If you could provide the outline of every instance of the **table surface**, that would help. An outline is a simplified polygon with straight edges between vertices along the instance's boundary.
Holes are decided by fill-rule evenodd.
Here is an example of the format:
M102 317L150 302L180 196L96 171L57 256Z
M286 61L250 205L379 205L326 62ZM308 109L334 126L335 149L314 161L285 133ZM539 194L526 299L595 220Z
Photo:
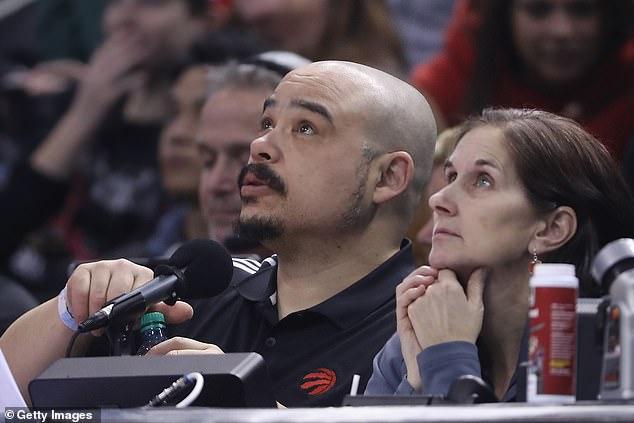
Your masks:
M348 423L365 422L369 423L390 422L440 422L444 423L461 422L627 422L634 423L634 404L608 404L592 402L585 404L557 405L509 404L488 404L448 406L444 405L432 406L383 406L277 409L176 408L159 408L151 410L132 409L102 410L101 419L102 423L135 422L167 422L176 423L180 422L267 423L275 422L302 423Z

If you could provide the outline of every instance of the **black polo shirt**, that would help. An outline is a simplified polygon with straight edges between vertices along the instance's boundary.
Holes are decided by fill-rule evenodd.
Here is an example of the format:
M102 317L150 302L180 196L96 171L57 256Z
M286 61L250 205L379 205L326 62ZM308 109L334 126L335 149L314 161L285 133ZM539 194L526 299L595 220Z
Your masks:
M276 302L276 279L277 265L274 258L266 259L255 273L253 265L234 261L234 278L229 288L216 298L194 302L194 318L185 324L171 328L171 334L190 337L204 342L216 344L226 352L257 352L263 356L266 362L275 398L284 405L289 407L340 406L344 396L349 393L354 373L360 375L359 393L361 394L371 374L373 358L395 331L395 286L414 269L410 242L405 240L397 253L365 277L329 299L311 308L293 313L278 321Z

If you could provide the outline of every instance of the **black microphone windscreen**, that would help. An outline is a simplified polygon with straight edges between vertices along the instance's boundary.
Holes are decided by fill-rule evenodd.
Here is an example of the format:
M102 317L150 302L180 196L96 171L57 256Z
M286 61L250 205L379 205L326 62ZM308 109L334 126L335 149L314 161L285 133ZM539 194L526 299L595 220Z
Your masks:
M223 291L230 283L233 272L232 258L222 245L212 240L206 239L196 239L185 243L175 251L169 260L169 265L179 268L184 268L185 286L179 296L184 299L205 298L212 297Z

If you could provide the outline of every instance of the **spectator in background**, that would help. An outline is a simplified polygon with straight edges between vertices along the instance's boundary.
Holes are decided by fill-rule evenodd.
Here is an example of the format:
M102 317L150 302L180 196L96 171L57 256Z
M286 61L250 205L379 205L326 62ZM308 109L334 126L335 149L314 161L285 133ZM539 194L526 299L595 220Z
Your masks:
M0 314L0 331L4 330L12 320L42 300L52 297L67 277L66 267L73 258L86 258L91 254L103 254L107 246L98 244L108 236L120 236L123 241L128 233L140 234L136 227L151 224L144 221L160 211L158 201L149 202L154 211L143 207L144 197L129 198L129 209L143 209L146 213L131 219L129 213L101 208L93 190L88 198L82 197L82 185L89 177L98 186L100 177L110 178L109 170L128 172L131 179L117 179L123 185L134 184L134 176L142 176L142 190L157 197L161 194L150 173L155 161L156 140L163 116L143 116L144 109L138 99L173 78L172 71L183 64L188 46L207 29L202 12L207 9L204 1L181 1L163 5L145 5L127 0L110 3L103 21L109 37L88 66L75 64L47 77L19 69L3 76L1 142L3 175L0 189L2 224L0 247L0 260L8 277L0 277L0 290L3 301ZM30 161L19 161L25 145L33 142L27 131L41 123L38 109L29 107L40 104L31 97L66 90L70 73L82 79L73 103L54 130L33 153ZM82 198L81 208L69 212L62 221L67 233L51 226L28 237L23 247L14 254L14 250L30 231L42 225L59 210L69 192L71 200L68 204L75 205ZM134 74L152 75L141 85L122 81ZM124 107L118 98L121 94L136 105L130 114L121 111ZM87 144L92 144L96 153L93 161L86 165L85 156ZM176 36L171 34L173 25L179 24L188 29ZM103 217L99 222L84 219L95 212ZM71 182L71 173L80 169L82 177ZM113 200L114 192L101 194L101 200ZM48 109L61 103L47 103ZM25 11L34 11L34 3ZM14 124L16 120L22 120L22 126ZM123 227L116 225L126 221ZM22 283L28 291L16 283Z
M106 38L93 55L89 65L74 65L57 72L76 75L79 82L70 106L53 129L26 160L17 164L4 191L0 195L9 201L3 201L2 212L8 227L0 245L1 257L5 263L8 274L24 283L42 299L51 298L64 282L68 262L73 259L82 260L108 256L119 247L145 238L151 233L162 210L162 196L157 166L157 142L161 128L169 112L169 89L175 77L189 59L189 52L195 41L209 31L209 3L205 0L183 0L164 2L146 2L138 0L116 0L108 3L103 19ZM25 234L42 225L46 226L15 251ZM61 213L52 225L44 225L60 209ZM30 87L28 77L24 82L26 91Z
M351 61L373 66L398 76L403 76L407 68L399 36L392 22L390 12L382 0L234 0L234 6L236 17L274 47L295 52L314 61L335 59Z
M634 106L634 51L630 37L633 19L631 0L463 0L457 6L455 16L447 32L445 49L439 56L413 70L412 83L429 96L438 118L450 126L458 123L466 116L487 106L533 107L553 112L574 119L606 145L616 158L620 159L626 144L634 133L634 120L630 118Z
M207 231L199 210L196 199L200 174L200 162L194 141L198 123L200 110L204 101L207 89L207 65L196 65L187 69L176 81L171 91L173 115L161 132L158 150L161 184L170 204L165 214L158 223L155 232L146 240L142 240L120 247L111 254L134 258L150 258L171 255L171 248L185 240L206 237ZM24 288L8 278L0 278L0 297L6 304L0 304L0 334L23 313L38 304L37 300Z
M394 24L401 38L406 59L408 73L417 64L426 62L442 50L446 28L451 18L456 0L426 0L422 1L400 0L385 0L390 11Z
M166 209L153 232L149 238L117 250L112 254L127 257L151 257L170 256L174 249L184 241L207 236L207 230L198 205L197 197L201 168L201 162L196 147L196 135L200 122L200 113L207 94L209 66L200 64L188 67L177 79L171 91L171 116L161 131L158 148L158 162L162 189L166 198Z

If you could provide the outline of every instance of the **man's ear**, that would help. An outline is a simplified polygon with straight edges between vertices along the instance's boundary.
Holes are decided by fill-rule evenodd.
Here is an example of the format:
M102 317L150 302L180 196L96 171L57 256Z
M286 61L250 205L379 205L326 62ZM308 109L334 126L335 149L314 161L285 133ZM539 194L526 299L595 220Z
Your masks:
M555 250L566 244L574 235L577 229L577 217L575 212L570 206L560 206L548 213L544 220L545 226L535 234L535 241L531 247L539 253L542 253ZM530 253L534 252L531 249Z
M413 178L414 172L414 162L410 154L404 151L397 151L384 154L377 159L379 175L378 180L374 188L373 202L377 204L385 202L397 196L407 189Z

